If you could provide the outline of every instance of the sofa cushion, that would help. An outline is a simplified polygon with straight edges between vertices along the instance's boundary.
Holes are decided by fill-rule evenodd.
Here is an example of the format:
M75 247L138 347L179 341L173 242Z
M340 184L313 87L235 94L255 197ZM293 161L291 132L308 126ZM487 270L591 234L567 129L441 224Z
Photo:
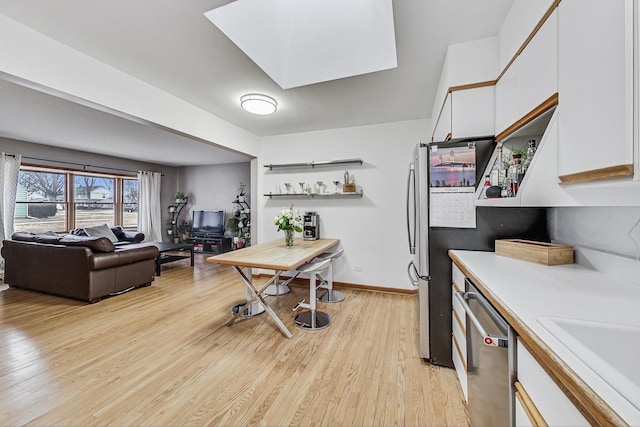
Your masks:
M86 247L90 249L94 252L113 252L115 248L114 244L108 238L104 237L91 237L70 235L66 235L59 239L58 243L69 246L82 246Z
M30 242L34 242L46 244L58 244L58 242L61 237L62 236L52 231L48 231L36 234L29 232L14 232L10 239L17 241Z
M16 232L11 236L11 240L29 242L35 242L35 240L36 234L29 232Z
M85 227L84 230L88 237L104 237L109 239L113 243L117 242L118 238L109 227L105 224L97 226L91 227Z
M34 240L36 243L51 244L59 244L59 240L63 237L54 233L41 233L43 234L38 234L36 235Z

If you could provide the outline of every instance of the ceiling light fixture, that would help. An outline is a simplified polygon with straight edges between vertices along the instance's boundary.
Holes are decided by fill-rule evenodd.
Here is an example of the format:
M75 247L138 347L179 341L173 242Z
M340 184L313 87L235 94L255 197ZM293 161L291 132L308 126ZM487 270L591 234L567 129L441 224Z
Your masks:
M242 108L247 111L254 114L263 115L268 115L274 113L277 109L277 104L276 100L268 96L259 94L247 94L242 96L240 100Z

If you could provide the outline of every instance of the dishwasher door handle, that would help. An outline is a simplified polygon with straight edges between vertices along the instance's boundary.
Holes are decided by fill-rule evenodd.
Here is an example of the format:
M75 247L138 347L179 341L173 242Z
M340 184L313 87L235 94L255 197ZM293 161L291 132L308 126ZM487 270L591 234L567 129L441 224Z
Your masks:
M457 300L461 303L468 317L476 327L483 338L483 343L488 346L499 347L508 347L508 337L506 336L496 335L487 333L486 331L471 309L467 302L468 299L474 299L478 296L472 292L467 292L457 291L454 295Z

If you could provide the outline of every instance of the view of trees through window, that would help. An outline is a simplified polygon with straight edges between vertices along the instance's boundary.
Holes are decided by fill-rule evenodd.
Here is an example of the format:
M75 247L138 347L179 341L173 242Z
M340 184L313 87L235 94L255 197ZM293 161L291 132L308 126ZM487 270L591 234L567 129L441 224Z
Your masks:
M15 230L37 232L47 231L64 232L71 229L103 224L113 225L117 224L133 228L137 227L138 203L138 181L134 178L61 171L48 171L42 168L24 168L20 170L15 213Z

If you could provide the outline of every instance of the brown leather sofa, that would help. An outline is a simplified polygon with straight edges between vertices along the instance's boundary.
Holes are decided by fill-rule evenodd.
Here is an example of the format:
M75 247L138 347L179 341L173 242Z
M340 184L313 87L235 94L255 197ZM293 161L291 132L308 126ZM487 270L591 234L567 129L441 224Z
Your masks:
M158 249L154 246L141 243L116 247L108 238L67 235L62 236L51 233L36 234L28 233L14 233L11 240L4 240L1 253L5 261L5 273L4 282L11 287L38 291L88 301L92 303L97 302L104 296L117 294L135 287L150 285L155 277L155 258L159 256Z

